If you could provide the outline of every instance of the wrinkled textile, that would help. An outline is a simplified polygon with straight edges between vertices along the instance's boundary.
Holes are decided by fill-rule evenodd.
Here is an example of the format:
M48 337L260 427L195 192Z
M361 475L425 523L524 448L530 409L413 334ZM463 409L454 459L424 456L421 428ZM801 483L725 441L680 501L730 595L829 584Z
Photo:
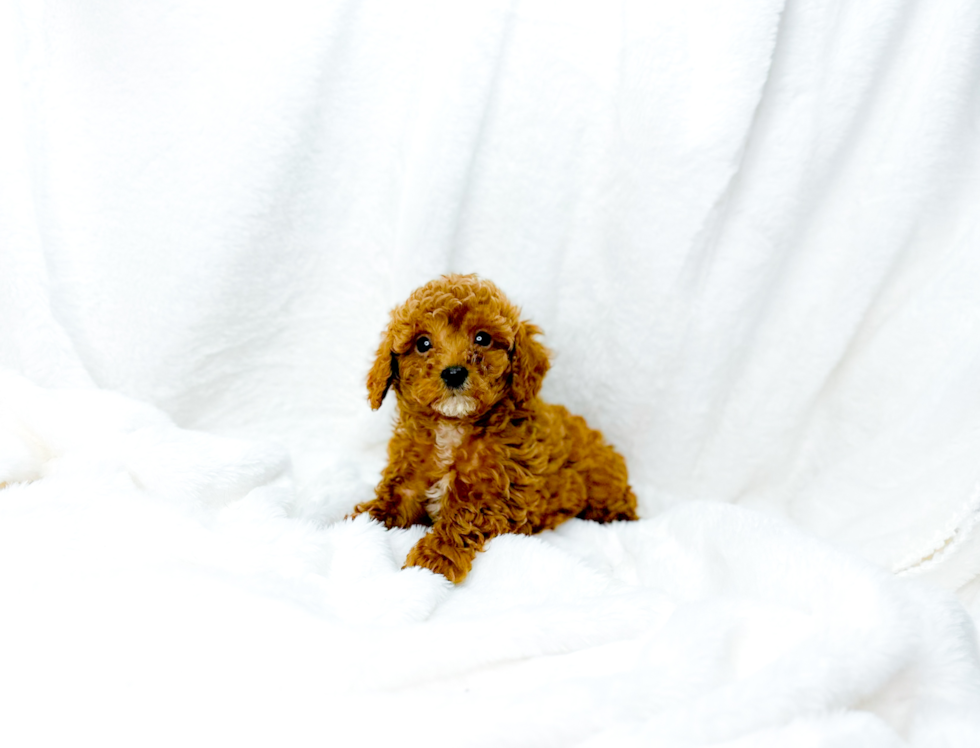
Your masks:
M719 503L693 502L641 521L603 525L576 519L541 535L495 538L460 588L427 570L399 568L423 528L389 531L371 520L336 521L352 497L370 490L350 469L339 468L320 502L297 503L286 479L284 453L245 442L180 430L151 407L95 390L45 391L7 375L0 382L12 397L3 412L0 519L0 594L5 604L0 650L4 745L75 745L83 735L104 744L463 745L713 745L756 745L969 746L979 733L980 668L969 618L951 594L898 578L757 512Z
M328 724L346 714L383 732L367 701L404 716L441 713L446 735L490 703L514 715L514 741L727 744L940 745L972 730L963 714L975 663L969 622L935 586L950 589L980 619L980 238L980 4L973 2L782 0L665 2L377 0L257 3L169 0L142 3L0 0L0 365L6 368L1 440L4 583L22 616L3 615L0 639L43 657L24 693L58 686L48 702L94 720L87 707L117 694L147 721L198 656L209 673L181 703L216 729L239 713L268 729L298 711L311 721L331 688ZM363 381L389 309L420 284L447 270L489 276L541 327L555 358L542 395L583 415L626 456L644 520L633 528L571 525L545 537L495 540L463 587L448 590L435 577L396 571L415 534L337 521L377 480L392 413L369 411ZM851 609L815 580L824 565L828 586L853 575L869 606ZM827 655L817 674L799 652L813 638ZM452 628L454 610L478 633L461 656L462 627ZM581 657L584 676L568 688L552 666L574 668ZM792 633L766 640L766 607ZM667 664L671 626L691 631ZM342 689L363 668L362 703ZM692 566L673 580L667 570L684 551ZM246 674L271 669L278 690ZM740 670L742 640L760 643ZM866 644L870 630L882 632L881 652ZM756 683L737 698L723 684ZM99 652L109 665L92 689ZM204 684L222 699L209 713ZM678 689L655 680L661 664ZM504 616L501 633L481 617ZM273 643L291 649L278 666ZM140 629L169 645L155 650Z

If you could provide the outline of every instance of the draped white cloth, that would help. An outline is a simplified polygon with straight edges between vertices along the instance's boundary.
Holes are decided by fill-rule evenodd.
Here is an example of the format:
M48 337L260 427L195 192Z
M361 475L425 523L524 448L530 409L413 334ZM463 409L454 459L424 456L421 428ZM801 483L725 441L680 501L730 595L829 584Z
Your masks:
M0 1L0 364L8 370L0 397L2 588L10 601L0 635L18 667L0 669L0 685L50 685L53 696L20 711L20 723L64 707L85 724L111 696L130 704L139 743L168 699L202 721L201 742L235 719L242 736L293 720L290 734L325 743L347 713L381 737L403 735L343 689L354 678L364 701L418 723L418 742L433 721L446 744L572 745L574 740L703 745L852 745L975 745L967 704L978 696L974 631L951 597L886 572L955 588L976 616L980 608L980 210L980 5L970 0L600 2L387 0L245 2L158 0L141 2ZM414 535L336 519L369 492L383 459L391 412L370 413L362 383L389 308L416 286L445 271L477 272L496 281L544 331L555 358L543 395L584 415L626 455L645 520L632 527L600 528L575 522L550 535L496 540L462 588L398 567ZM223 696L213 713L199 702L211 688ZM259 681L270 666L281 692Z

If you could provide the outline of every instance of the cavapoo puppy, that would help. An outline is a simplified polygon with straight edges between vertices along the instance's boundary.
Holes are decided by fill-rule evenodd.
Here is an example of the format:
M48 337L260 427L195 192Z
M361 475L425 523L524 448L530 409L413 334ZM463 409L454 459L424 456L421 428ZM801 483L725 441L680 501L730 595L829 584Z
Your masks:
M520 319L520 312L492 283L472 275L448 275L422 286L394 311L367 380L370 404L377 410L389 389L397 396L398 416L388 450L389 461L373 499L355 506L352 517L365 512L390 528L430 523L433 527L410 551L405 566L423 566L457 583L463 580L488 539L503 533L533 533L554 527L572 516L602 522L637 519L635 497L628 484L625 461L584 419L536 397L549 366L548 352L536 338L541 329Z

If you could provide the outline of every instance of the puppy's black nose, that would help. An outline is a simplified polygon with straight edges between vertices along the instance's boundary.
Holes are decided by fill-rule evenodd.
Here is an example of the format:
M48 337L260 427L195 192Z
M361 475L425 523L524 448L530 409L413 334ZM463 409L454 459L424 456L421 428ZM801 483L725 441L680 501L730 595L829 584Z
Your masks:
M441 373L441 377L449 388L454 389L460 388L465 382L468 376L468 370L462 366L451 366L444 369Z

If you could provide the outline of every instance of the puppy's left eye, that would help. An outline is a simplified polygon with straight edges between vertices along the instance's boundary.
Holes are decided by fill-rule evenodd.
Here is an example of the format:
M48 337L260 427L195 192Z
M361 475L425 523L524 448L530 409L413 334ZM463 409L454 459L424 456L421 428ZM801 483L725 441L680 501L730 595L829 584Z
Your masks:
M478 345L483 346L488 346L491 344L492 340L491 336L485 331L481 331L476 334L474 338L474 342Z

